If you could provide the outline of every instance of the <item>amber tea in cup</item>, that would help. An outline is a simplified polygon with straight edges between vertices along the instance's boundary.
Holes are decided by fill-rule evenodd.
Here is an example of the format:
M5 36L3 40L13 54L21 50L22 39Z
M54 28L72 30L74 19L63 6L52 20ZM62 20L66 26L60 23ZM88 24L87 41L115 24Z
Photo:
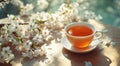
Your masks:
M78 22L74 22L72 23L71 23L65 26L65 30L67 38L72 45L77 48L83 48L88 47L93 40L95 35L96 31L94 26L86 22L80 22L82 23Z

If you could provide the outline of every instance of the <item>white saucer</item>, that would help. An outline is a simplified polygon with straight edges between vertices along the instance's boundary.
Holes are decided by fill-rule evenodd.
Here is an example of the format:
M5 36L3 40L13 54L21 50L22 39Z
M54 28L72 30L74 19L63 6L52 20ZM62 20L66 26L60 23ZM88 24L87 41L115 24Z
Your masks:
M99 44L100 44L99 40L95 40L91 42L91 44L87 47L82 49L78 49L74 48L70 42L69 42L65 37L61 39L61 43L63 44L64 48L65 48L70 51L77 53L85 53L91 51L97 47L98 45Z

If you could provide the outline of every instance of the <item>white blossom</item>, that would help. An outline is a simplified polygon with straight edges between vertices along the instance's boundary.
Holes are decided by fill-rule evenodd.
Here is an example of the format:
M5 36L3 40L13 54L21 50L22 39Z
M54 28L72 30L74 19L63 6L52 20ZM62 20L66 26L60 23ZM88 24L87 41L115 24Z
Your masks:
M6 62L8 62L13 59L14 59L14 54L13 56L11 49L10 51L10 47L4 47L2 50L1 54L1 58L2 56L3 58Z
M2 50L1 54L5 55L4 54L4 53L8 54L12 52L10 49L10 47L4 47Z
M28 27L25 27L29 30L32 30L38 28L38 25L34 23L36 22L29 22L28 25L29 23Z
M29 40L28 40L24 43L23 44L23 48L24 46L25 50L30 50L31 48L32 42Z
M20 14L22 15L29 14L30 11L34 8L32 4L27 4L24 6L20 6L20 11L21 9Z
M49 35L44 39L48 41L54 37L51 35Z
M19 6L23 6L23 2L20 0L11 0L10 2L15 5Z
M23 50L23 46L21 45L19 45L14 48L18 51L22 51Z
M39 9L43 10L47 8L49 4L47 0L37 0L37 5Z
M41 50L42 50L40 54L41 56L45 54L46 54L48 49L47 50L47 45L45 44L41 46Z
M78 12L78 8L77 10L78 6L78 3L74 3L70 4L69 5L67 4L62 4L59 9L60 12L65 15L71 15L69 16L76 15Z
M16 17L13 15L8 15L10 14L7 15L9 20L11 21Z
M36 49L34 52L34 56L37 57L41 52L41 50L40 49Z
M35 42L37 43L35 44L43 44L44 43L42 35L36 34L33 38L32 40Z
M31 50L27 50L26 52L22 52L22 56L25 57L29 57L31 60L33 57L33 53L35 53Z
M50 19L51 19L51 15L50 14L45 12L41 12L39 16L40 20L42 21L46 21ZM44 15L44 16L43 17L43 15Z
M46 36L48 36L50 33L51 32L47 29L45 27L42 31L42 34Z

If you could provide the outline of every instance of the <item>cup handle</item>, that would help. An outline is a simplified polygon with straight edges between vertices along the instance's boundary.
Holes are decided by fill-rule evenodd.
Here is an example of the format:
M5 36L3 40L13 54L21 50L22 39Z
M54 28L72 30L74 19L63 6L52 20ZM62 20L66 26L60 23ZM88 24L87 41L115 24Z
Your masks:
M101 31L96 31L94 38L94 40L100 39L103 35L103 32Z

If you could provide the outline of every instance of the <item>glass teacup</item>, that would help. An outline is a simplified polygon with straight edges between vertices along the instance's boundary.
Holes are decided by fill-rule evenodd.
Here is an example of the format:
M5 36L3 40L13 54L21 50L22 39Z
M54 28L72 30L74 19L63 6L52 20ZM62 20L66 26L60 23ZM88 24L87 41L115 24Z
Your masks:
M76 48L85 48L89 46L93 40L98 39L101 37L102 37L102 32L96 30L94 26L91 24L87 22L73 22L71 23L66 25L64 29L65 29L65 33L67 38L72 45ZM98 34L99 32L99 36L95 36Z

